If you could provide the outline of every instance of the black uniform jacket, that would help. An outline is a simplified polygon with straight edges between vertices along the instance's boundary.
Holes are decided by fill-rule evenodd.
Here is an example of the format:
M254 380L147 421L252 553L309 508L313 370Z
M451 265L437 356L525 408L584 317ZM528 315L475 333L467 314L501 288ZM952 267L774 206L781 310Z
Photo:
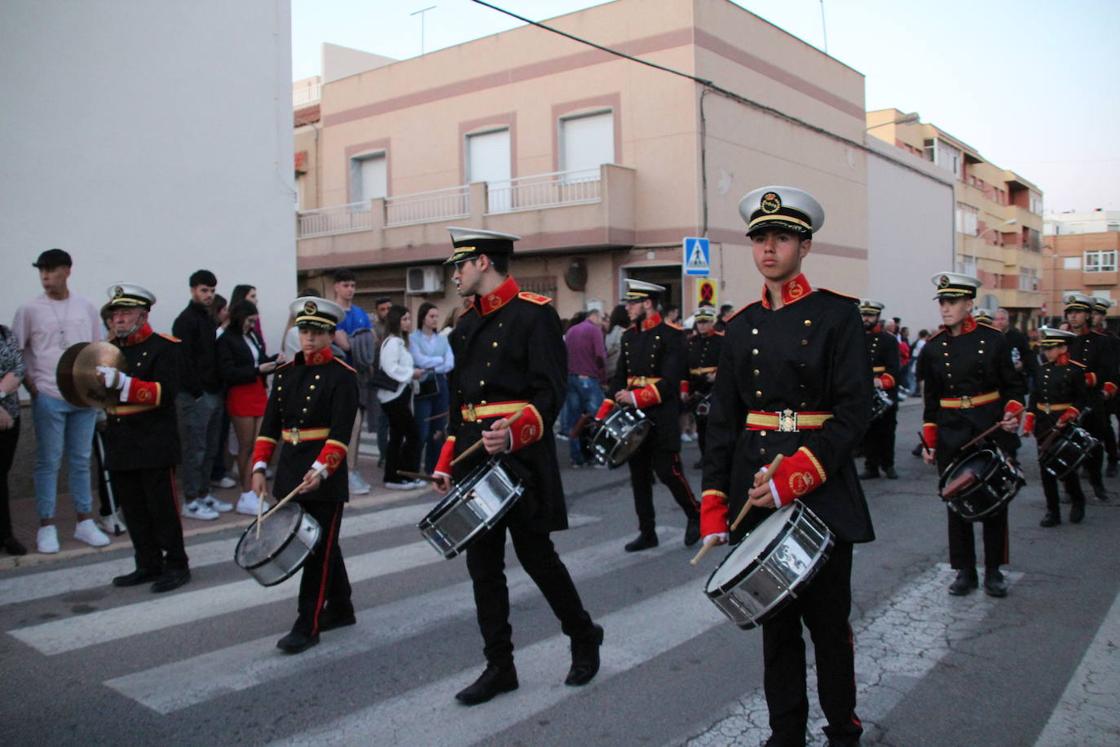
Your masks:
M703 475L703 514L708 515L710 502L726 497L729 521L733 521L745 502L756 472L771 463L778 454L811 459L817 475L810 490L798 496L844 542L868 542L875 538L866 501L856 474L852 452L864 437L872 394L872 378L863 339L863 327L856 300L825 290L813 290L803 275L785 284L782 290L785 306L773 311L764 288L763 299L744 307L729 319L711 402ZM821 429L789 431L746 429L746 421L749 411L776 413L784 411L832 413ZM772 510L752 509L733 537L734 542L770 515ZM710 534L713 528L702 515L703 533Z
M694 398L703 396L711 390L712 384L708 379L708 374L716 372L723 341L724 333L713 330L710 334L704 335L697 333L688 338L688 353L687 357L689 389Z
M1069 342L1068 347L1069 358L1084 365L1087 372L1091 373L1088 402L1094 409L1096 415L1104 415L1104 391L1115 392L1117 387L1117 339L1094 330L1078 336Z
M262 439L280 445L280 453L273 488L274 495L281 498L298 485L317 459L330 466L331 472L321 483L319 489L297 497L299 501L325 501L346 502L348 498L348 474L345 454L357 412L358 396L357 376L352 368L334 356L329 347L315 353L307 360L301 351L289 363L277 368L257 442L259 450ZM294 443L283 438L283 430L326 431L326 438L318 436ZM254 461L260 458L255 450Z
M681 381L687 378L685 337L683 329L665 322L656 312L622 333L621 352L615 374L610 383L609 392L611 396L623 389L633 389L644 414L652 420L653 428L647 439L656 439L655 444L659 450L680 452L680 393Z
M944 470L962 446L1003 417L1005 410L1022 410L1025 400L1024 377L1014 369L1007 340L1003 333L991 326L965 318L961 335L953 336L944 327L929 338L919 358L918 367L921 378L925 383L924 398L923 429L928 445L935 447L939 466ZM955 400L979 397L993 392L998 395L992 401L967 407L942 406L941 399ZM1014 435L998 429L993 436L996 442L1005 448L1014 442Z
M1064 356L1055 361L1042 364L1038 369L1030 395L1027 417L1033 420L1033 433L1040 443L1056 425L1060 417L1071 407L1080 413L1087 406L1088 392L1085 380L1085 366Z
M456 365L450 375L449 436L455 437L453 454L458 455L474 444L496 419L513 416L500 403L527 402L530 406L513 426L514 450L500 457L501 463L514 473L526 489L508 515L510 522L543 532L567 529L568 521L552 426L565 400L567 381L567 354L559 318L548 297L522 291L511 276L492 292L477 298L474 306L461 317L450 338ZM482 448L474 456L455 466L450 473L456 484L489 458ZM476 415L463 418L464 407Z
M227 332L217 339L217 357L221 379L227 387L250 383L259 378L264 382L266 377L258 372L258 367L245 336ZM259 362L263 363L275 361L277 356L262 356ZM263 345L254 340L259 350L263 352Z
M175 404L175 397L179 389L180 346L176 338L154 333L146 323L141 329L126 339L114 339L113 343L120 348L126 362L123 372L133 378L128 402L106 408L107 424L103 437L106 449L107 468L113 471L132 471L175 467L182 460Z
M876 326L870 330L865 332L865 338L868 358L873 377L884 381L884 390L888 393L892 400L897 401L897 385L900 375L900 362L899 345L897 339L889 333L882 330L880 326Z

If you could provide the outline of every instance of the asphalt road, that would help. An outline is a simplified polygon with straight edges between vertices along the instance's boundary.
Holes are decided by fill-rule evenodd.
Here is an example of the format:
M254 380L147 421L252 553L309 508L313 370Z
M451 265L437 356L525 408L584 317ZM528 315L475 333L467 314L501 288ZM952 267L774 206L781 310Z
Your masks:
M414 529L434 498L417 493L375 508L347 513L341 542L354 584L359 625L324 634L320 645L297 657L283 656L273 646L295 619L295 582L264 590L232 563L237 531L195 537L188 546L194 568L193 582L177 592L155 597L144 588L113 589L107 581L130 566L129 554L118 550L0 574L0 719L6 744L257 744L270 743L578 745L757 744L766 736L760 632L738 630L703 596L704 583L720 557L714 552L695 569L682 542L684 519L664 488L655 491L662 543L656 550L628 555L621 548L637 531L624 469L563 471L574 528L553 536L591 612L606 628L602 672L589 687L574 689L561 684L568 665L567 643L543 599L509 553L512 615L521 688L471 710L454 704L453 694L482 670L481 648L464 561L442 561ZM1120 717L1115 710L1120 636L1116 547L1120 510L1091 502L1085 523L1044 530L1037 525L1043 510L1032 441L1022 450L1029 483L1011 504L1011 596L949 598L944 507L936 496L935 472L908 453L918 427L919 409L910 404L902 410L897 463L903 479L865 483L878 538L856 549L853 577L857 672L866 745L1103 745L1120 743ZM698 458L694 445L683 452L688 467Z

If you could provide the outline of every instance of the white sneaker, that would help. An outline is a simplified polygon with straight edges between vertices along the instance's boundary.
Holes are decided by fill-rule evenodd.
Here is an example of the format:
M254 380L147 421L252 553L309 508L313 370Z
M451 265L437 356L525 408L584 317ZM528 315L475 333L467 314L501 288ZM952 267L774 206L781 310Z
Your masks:
M48 554L58 553L60 549L56 527L54 525L40 526L37 533L37 548L39 553Z
M687 433L681 433L681 441L684 443L692 443L694 440L692 436Z
M198 499L198 502L210 509L219 513L225 513L233 510L233 504L219 500L211 494L209 494L202 498Z
M182 517L186 518L209 521L219 519L219 513L209 508L196 499L184 504L181 513Z
M393 490L412 490L414 486L412 481L407 481L391 482L387 481L382 484L385 488Z
M364 495L369 493L371 489L370 485L365 481L357 471L349 472L348 482L350 495Z
M96 522L103 532L107 534L117 534L118 532L127 532L127 527L119 509L116 513L105 516L98 516Z
M418 479L414 479L410 481L411 489L417 489L425 486L429 483L426 481Z
M109 537L99 529L92 519L86 519L79 522L76 526L74 536L75 539L94 547L103 547L109 545L111 541Z
M211 486L224 489L235 487L237 483L233 478L225 474L219 481L211 481Z
M246 515L255 516L258 514L258 510L262 513L268 511L269 507L267 500L263 501L263 505L260 505L262 500L257 494L252 491L246 491L241 494L238 500L236 508L237 513Z

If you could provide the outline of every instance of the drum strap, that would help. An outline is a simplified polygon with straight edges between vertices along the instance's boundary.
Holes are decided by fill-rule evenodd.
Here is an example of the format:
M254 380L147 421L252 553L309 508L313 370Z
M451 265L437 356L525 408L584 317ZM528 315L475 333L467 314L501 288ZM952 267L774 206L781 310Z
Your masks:
M948 409L969 409L998 401L1000 397L999 391L993 391L973 396L964 396L957 398L944 398L940 399L940 407Z
M771 431L792 432L821 429L826 422L834 416L829 412L812 412L808 411L796 412L788 409L780 412L770 411L750 411L747 416L745 426L747 430L758 431Z
M1072 403L1035 403L1035 408L1039 411L1047 414L1064 411L1073 406Z

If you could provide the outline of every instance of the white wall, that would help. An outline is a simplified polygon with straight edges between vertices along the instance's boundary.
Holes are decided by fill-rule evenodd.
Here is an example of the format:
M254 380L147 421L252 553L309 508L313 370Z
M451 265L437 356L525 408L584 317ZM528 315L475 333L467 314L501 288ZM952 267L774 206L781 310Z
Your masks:
M940 324L937 306L932 300L935 290L929 279L935 273L954 269L954 201L952 175L927 165L903 151L868 136L867 145L876 153L868 156L868 222L869 228L868 297L885 303L884 318L900 317L914 338L922 327L934 331ZM906 168L903 164L914 167L917 171Z
M260 290L262 323L271 349L277 351L287 316L286 306L296 292L289 0L215 0L123 2L119 0L5 0L0 6L0 208L0 321L9 324L18 305L42 291L31 263L44 248L62 247L74 257L71 289L101 305L106 287L120 280L142 283L158 296L151 320L158 331L166 331L189 298L188 275L203 266L217 273L220 292L228 298L235 284L248 282Z

